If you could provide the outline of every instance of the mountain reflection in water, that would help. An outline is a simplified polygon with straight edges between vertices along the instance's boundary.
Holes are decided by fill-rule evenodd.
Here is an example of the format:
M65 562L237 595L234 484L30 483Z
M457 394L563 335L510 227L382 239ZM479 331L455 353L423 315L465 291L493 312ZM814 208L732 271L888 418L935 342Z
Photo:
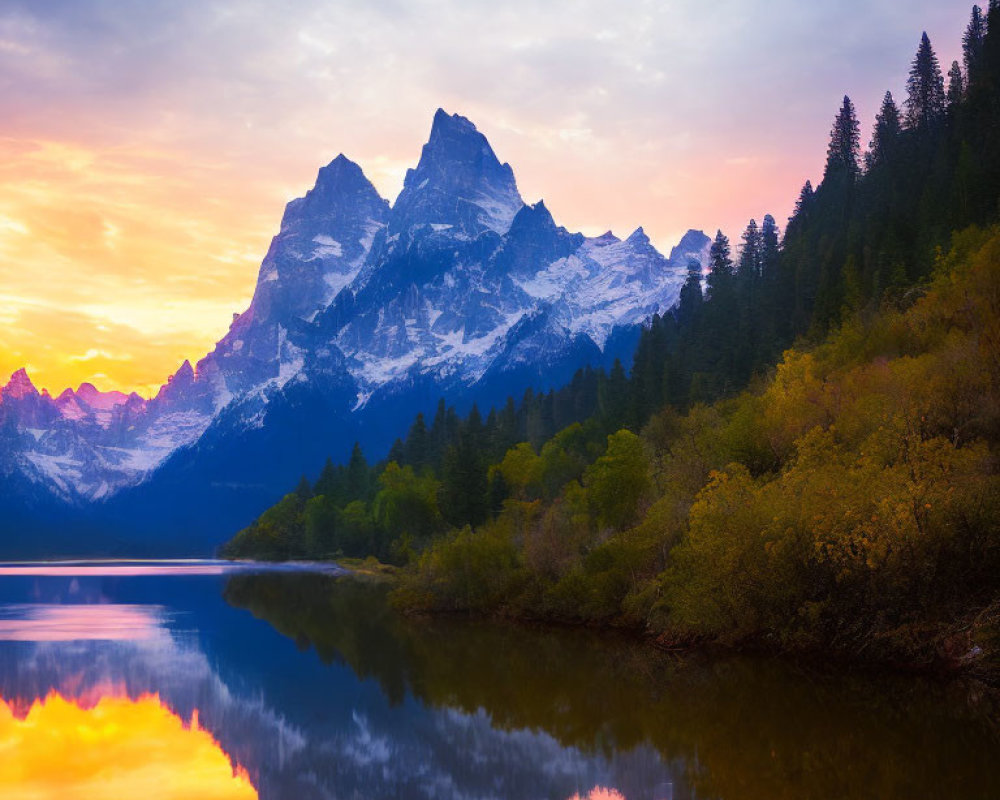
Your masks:
M1000 797L994 709L988 694L911 678L879 678L808 672L763 659L675 660L627 638L597 632L527 628L458 619L412 619L393 612L381 585L305 572L214 574L155 571L135 574L0 575L0 748L15 741L14 759L0 759L0 797L18 797L8 764L30 765L33 742L24 742L22 722L33 713L52 744L53 776L70 780L55 754L70 743L39 711L61 707L61 717L142 709L145 715L114 723L140 741L143 723L178 732L176 754L160 749L143 776L168 775L187 742L198 764L222 765L219 787L246 790L250 781L262 797L555 798L562 800L680 800L684 799ZM128 757L108 745L104 775L128 777ZM165 777L147 790L117 796L172 797ZM73 797L73 792L29 794L25 797ZM243 796L211 793L208 777L202 797Z

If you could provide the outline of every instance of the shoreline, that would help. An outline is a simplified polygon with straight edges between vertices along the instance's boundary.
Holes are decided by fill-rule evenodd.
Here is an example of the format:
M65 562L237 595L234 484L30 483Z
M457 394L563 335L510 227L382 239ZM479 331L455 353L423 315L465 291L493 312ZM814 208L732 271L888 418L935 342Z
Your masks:
M821 645L790 647L767 641L768 636L731 643L694 636L677 636L645 630L634 625L612 620L604 623L577 621L537 615L502 612L487 613L457 609L431 609L402 604L390 597L390 604L401 614L415 618L480 620L533 628L586 630L595 633L611 633L641 642L661 652L679 657L720 656L767 656L811 668L845 668L861 673L911 675L947 682L972 681L1000 694L1000 667L983 667L984 662L1000 663L1000 652L981 650L971 658L945 658L939 654L933 658L905 658L901 652L880 657L861 657L847 648L830 648ZM371 557L312 562L274 562L243 560L249 563L266 564L333 565L341 570L330 576L362 580L374 580L397 587L404 570ZM940 636L928 638L922 642L924 652L928 654L955 635L955 631L942 630ZM956 627L968 630L969 626L956 621Z

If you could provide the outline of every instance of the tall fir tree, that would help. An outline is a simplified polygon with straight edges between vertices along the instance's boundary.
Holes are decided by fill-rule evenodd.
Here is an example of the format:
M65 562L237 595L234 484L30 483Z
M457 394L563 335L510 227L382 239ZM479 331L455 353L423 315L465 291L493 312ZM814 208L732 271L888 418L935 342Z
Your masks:
M902 128L900 113L891 93L887 90L873 128L872 139L865 157L866 169L870 170L879 165L889 162L896 147Z
M339 470L333 463L332 459L327 458L326 462L314 487L314 493L317 495L323 495L334 499L338 488L338 480Z
M755 280L760 274L763 245L760 230L755 219L751 219L743 234L738 267L737 276L743 280Z
M760 273L766 280L774 277L777 269L780 251L780 234L774 217L770 214L766 214L763 219L761 231Z
M793 232L801 228L805 225L815 201L815 192L811 181L807 180L803 186L795 203L792 214L788 219L785 236L787 237L789 230Z
M713 297L720 292L720 287L733 278L733 264L731 258L731 250L729 240L719 229L710 248L710 270L707 280L709 297Z
M943 116L946 110L944 80L939 63L928 36L924 31L915 57L912 63L907 85L908 96L906 102L906 124L911 130L936 124Z
M829 177L846 176L851 180L857 177L859 170L860 140L860 127L853 103L849 97L845 95L832 129L824 175L824 183Z
M954 61L948 74L949 79L947 93L947 103L948 107L954 109L963 99L965 92L965 83L961 68L957 61Z
M358 442L355 442L348 464L345 482L345 490L347 497L352 499L368 500L371 487L371 477L368 463Z
M693 325L701 308L703 300L701 266L696 260L690 260L688 264L687 278L680 291L678 306L678 319L682 325L689 326Z
M418 413L408 433L404 449L405 461L418 471L430 464L431 448L430 435L422 413Z
M802 188L794 206L793 217L797 217L808 212L814 198L814 190L810 180L806 180Z
M963 60L968 84L971 86L979 80L981 72L983 47L986 35L986 20L979 5L974 5L969 23L963 37Z

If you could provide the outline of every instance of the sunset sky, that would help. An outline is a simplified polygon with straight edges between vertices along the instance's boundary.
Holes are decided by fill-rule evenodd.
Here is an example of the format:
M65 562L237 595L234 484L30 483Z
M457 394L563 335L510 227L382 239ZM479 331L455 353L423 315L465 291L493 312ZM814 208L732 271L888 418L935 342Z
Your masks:
M259 264L287 201L310 188L318 168L342 152L360 164L385 198L395 199L406 168L415 164L437 106L470 117L513 168L526 201L543 198L560 225L592 234L611 229L623 236L641 224L661 249L668 249L689 226L736 237L748 219L770 212L783 224L804 179L820 177L830 125L845 91L854 99L863 123L863 141L886 88L903 100L907 68L925 29L945 69L957 57L972 3L955 0L726 1L680 0L577 2L383 0L267 2L258 0L4 0L0 5L0 381L20 365L52 392L83 382L149 394L185 359L202 357L249 301Z

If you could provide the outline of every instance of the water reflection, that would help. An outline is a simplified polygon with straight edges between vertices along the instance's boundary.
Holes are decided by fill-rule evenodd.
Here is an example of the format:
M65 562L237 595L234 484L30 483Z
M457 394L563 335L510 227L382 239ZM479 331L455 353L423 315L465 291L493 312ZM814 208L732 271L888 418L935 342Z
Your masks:
M736 660L681 663L630 640L585 632L537 630L456 620L408 619L391 611L381 586L311 574L192 575L188 574L0 576L0 640L0 691L10 719L24 720L56 693L70 713L99 709L143 707L159 724L202 732L233 775L251 784L262 798L381 797L420 798L556 798L560 800L684 800L688 798L983 798L1000 796L990 698L917 680L883 680L801 672L769 662ZM128 770L129 759L108 747L104 765L109 775ZM148 791L118 794L154 800L161 795L153 784ZM141 733L144 722L129 718L119 729ZM150 772L170 776L168 762L150 762ZM38 797L98 796L84 791L66 791ZM0 798L17 795L0 782ZM53 752L71 747L57 736ZM40 715L39 731L53 727ZM8 740L0 722L0 744Z
M669 779L647 773L639 782L606 782L628 797L654 795L708 798L841 798L1000 797L996 704L992 696L960 685L943 686L927 680L805 671L774 661L741 659L681 661L653 654L637 642L589 632L538 630L451 619L406 619L390 613L378 587L319 578L291 581L281 576L231 578L225 594L230 602L245 606L304 647L313 646L324 662L348 664L356 674L376 680L393 703L413 697L430 707L486 716L494 730L543 730L560 744L585 756L598 754L611 760L650 747L670 769Z
M262 565L251 562L239 562L198 559L159 560L154 562L113 559L109 560L78 562L71 561L53 562L32 562L0 563L0 578L11 577L66 577L73 578L92 577L217 576L233 574L262 572L273 573L300 573L342 575L346 572L335 565L289 562L282 564Z
M161 798L165 800L187 800L194 797L216 800L251 800L258 796L244 770L234 766L210 734L200 727L196 713L186 724L154 696L146 696L133 700L126 697L101 697L95 704L85 705L54 694L32 703L24 714L0 698L0 798L51 798L78 797L93 800L120 800L124 798Z
M0 641L67 642L89 640L143 640L165 636L166 610L161 606L109 604L56 605L46 604L12 604L0 609Z

